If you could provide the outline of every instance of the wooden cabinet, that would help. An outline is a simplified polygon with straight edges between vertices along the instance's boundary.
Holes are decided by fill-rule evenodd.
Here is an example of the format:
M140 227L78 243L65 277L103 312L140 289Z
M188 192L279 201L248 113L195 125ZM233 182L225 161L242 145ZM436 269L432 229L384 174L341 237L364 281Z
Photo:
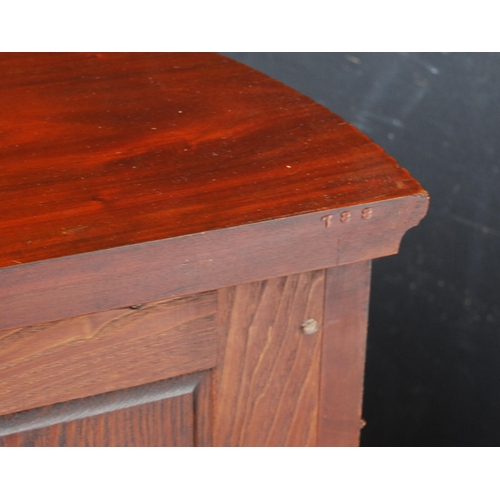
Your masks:
M210 54L9 54L0 56L3 114L0 123L0 152L4 173L0 183L0 445L14 446L356 446L359 437L371 259L396 253L402 236L425 215L429 199L418 183L375 144L339 117L275 80L222 56Z

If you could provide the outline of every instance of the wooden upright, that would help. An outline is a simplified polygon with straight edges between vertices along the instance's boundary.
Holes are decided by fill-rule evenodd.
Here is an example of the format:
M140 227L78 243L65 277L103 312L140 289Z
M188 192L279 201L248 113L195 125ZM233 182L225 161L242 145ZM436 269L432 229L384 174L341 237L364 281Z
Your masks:
M371 259L396 253L403 234L426 214L429 198L419 184L376 144L342 119L285 85L226 57L214 54L1 54L0 59L0 445L15 446L353 446L359 439Z

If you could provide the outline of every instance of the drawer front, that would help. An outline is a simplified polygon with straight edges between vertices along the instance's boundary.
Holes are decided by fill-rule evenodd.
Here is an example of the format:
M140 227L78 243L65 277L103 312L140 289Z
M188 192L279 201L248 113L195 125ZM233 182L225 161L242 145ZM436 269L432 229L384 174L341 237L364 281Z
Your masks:
M141 385L211 368L216 365L216 292L207 293L156 302L133 308L124 308L0 332L0 415Z

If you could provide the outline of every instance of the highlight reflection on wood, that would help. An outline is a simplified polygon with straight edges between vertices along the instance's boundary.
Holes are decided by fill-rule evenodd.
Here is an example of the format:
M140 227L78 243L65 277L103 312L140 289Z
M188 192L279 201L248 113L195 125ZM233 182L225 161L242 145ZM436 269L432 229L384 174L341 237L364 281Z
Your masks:
M420 185L378 146L339 117L290 88L246 66L216 54L37 54L2 54L0 58L0 82L3 113L2 132L0 196L1 267L202 232L422 193Z

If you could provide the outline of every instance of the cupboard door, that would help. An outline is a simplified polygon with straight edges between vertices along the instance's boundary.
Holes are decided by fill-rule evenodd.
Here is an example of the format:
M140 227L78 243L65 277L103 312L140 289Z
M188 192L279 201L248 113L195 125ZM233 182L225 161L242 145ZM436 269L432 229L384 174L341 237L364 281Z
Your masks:
M125 446L206 446L211 444L211 375L209 370L137 387L76 400L0 417L0 446L112 446L116 447Z
M358 444L359 433L370 272L370 262L354 264L239 285L201 294L0 332L0 446L346 446Z

